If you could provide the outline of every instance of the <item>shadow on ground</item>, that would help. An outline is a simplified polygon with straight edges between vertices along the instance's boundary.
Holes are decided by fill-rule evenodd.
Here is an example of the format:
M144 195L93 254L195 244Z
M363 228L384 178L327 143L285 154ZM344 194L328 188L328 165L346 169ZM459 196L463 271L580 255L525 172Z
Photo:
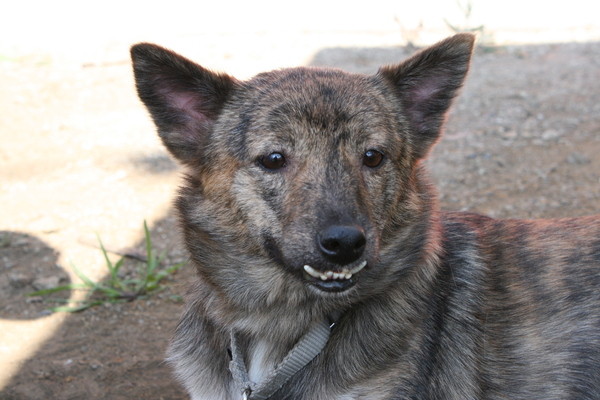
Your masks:
M41 296L29 297L24 297L29 293L39 290L47 289L70 283L69 275L57 263L59 253L39 238L25 233L8 231L0 231L0 271L4 272L0 276L0 319L19 320L28 320L40 318L50 314L48 310L40 310L42 300ZM55 296L60 299L68 299L71 291L65 291ZM14 301L19 298L25 301Z
M127 303L100 306L75 314L70 314L51 339L42 346L33 358L24 363L20 371L0 395L2 399L180 399L187 398L172 378L169 368L163 360L166 345L175 327L183 303L179 299L184 295L186 282L192 279L193 273L188 266L181 269L167 284L167 290L144 299L140 299ZM170 255L162 264L170 265L181 261L183 253L175 228L175 219L170 215L154 224L151 234L154 245L158 251L168 250ZM29 315L44 316L52 302L42 303L38 297L35 302L30 302L25 294L35 289L32 280L19 285L19 293L13 293L13 302L23 303L14 307L21 315L25 303ZM128 260L123 267L125 273L137 268L138 261ZM143 239L129 250L145 252L145 244ZM11 308L3 301L3 317L11 317ZM50 248L42 248L39 253L53 253ZM48 270L56 274L55 266L48 264ZM20 237L16 237L15 245L22 246ZM38 243L33 239L28 237L28 243ZM21 266L26 264L17 259Z

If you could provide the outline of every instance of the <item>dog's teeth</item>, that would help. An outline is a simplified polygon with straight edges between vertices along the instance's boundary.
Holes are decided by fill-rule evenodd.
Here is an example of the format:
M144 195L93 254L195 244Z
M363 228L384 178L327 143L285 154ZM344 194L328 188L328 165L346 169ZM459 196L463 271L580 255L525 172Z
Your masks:
M353 275L361 270L366 266L367 262L365 261L349 271L346 267L339 272L329 271L321 272L315 269L308 265L304 265L304 270L311 276L324 281L329 280L350 279Z
M351 275L356 273L360 271L367 265L367 261L364 261L356 267L348 271Z
M321 273L315 270L315 269L308 265L305 265L304 268L305 271L310 275L316 278L321 278Z

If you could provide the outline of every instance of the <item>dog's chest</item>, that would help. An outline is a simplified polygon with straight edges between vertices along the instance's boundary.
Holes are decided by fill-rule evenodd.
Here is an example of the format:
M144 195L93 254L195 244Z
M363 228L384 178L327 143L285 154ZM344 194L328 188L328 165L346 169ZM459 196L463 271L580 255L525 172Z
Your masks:
M278 363L282 360L285 354L280 354L282 349L280 344L263 340L259 340L252 344L248 355L249 359L247 365L249 379L253 382L259 384L267 378L270 373L276 368ZM351 394L332 394L325 395L327 400L356 400L364 397L358 397ZM370 400L370 396L363 399ZM296 397L301 398L300 393Z
M273 355L275 348L274 344L265 340L258 340L252 345L249 357L248 374L251 381L257 383L262 382L267 375L275 368L276 364L275 360L273 359Z

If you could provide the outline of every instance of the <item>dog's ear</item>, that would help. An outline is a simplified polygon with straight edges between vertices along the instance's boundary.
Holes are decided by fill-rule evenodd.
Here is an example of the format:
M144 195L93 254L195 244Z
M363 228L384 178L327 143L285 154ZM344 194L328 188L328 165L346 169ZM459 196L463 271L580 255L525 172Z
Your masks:
M237 83L235 79L227 75L214 73L171 51L156 45L145 43L141 43L131 47L131 55L138 94L150 113L158 129L158 133L166 147L176 158L185 163L192 163L200 157L212 128L222 109Z
M429 150L439 137L446 113L458 90L462 85L468 69L474 43L474 35L465 33L453 36L421 51L400 64L381 68L377 75L393 85L396 94L400 100L406 117L415 136L414 140L416 147L416 158L424 158Z

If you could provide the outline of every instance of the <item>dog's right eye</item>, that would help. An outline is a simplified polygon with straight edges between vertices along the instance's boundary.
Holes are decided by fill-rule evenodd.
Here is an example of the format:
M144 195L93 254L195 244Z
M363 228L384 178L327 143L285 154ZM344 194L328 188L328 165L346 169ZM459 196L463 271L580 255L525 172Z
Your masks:
M265 168L269 170L277 170L285 166L286 162L284 155L277 152L275 152L264 156L259 159L259 163Z

